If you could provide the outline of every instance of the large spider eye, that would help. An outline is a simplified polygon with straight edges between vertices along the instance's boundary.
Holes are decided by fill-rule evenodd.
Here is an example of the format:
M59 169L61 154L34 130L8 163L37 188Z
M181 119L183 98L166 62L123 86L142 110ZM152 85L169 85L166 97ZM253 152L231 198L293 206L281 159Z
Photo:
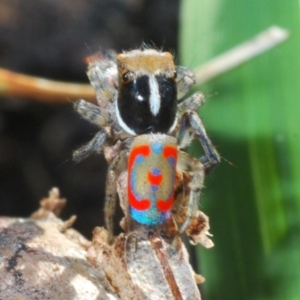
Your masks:
M134 73L130 71L126 71L128 72L124 72L122 75L122 81L125 85L126 84L133 80L134 78Z

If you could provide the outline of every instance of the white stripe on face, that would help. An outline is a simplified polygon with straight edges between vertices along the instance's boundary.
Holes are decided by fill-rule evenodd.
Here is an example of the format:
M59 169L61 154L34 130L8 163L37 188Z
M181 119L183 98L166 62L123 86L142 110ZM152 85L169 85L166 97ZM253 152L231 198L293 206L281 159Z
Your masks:
M160 109L161 100L159 90L158 84L156 79L154 75L150 73L149 78L150 96L149 102L150 104L150 109L153 115L156 116L158 113Z
M118 105L118 101L115 101L115 110L117 119L119 124L124 130L126 132L134 136L135 135L137 134L127 126L121 117L119 111Z

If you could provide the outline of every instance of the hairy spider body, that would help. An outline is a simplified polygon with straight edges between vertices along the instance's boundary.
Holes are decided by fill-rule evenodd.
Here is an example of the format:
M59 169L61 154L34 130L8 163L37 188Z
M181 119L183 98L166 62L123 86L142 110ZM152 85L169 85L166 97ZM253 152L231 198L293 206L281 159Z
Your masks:
M103 152L109 164L106 188L105 217L107 228L112 239L113 233L113 217L115 209L117 196L116 181L121 171L127 168L128 175L127 194L130 216L139 223L154 226L162 223L179 209L172 209L176 171L187 172L191 178L186 189L188 191L186 207L179 231L180 234L185 231L196 214L205 172L219 162L220 158L207 135L201 120L197 114L197 110L205 102L202 93L197 93L182 101L178 101L191 89L195 82L194 74L188 68L175 66L173 56L167 52L162 52L152 49L143 49L130 51L117 55L113 52L99 54L90 58L89 63L88 75L92 85L96 91L98 106L79 100L73 107L86 119L100 127L100 130L89 143L74 152L73 159L78 162L94 152L99 153ZM198 160L179 150L189 145L193 138L199 139L205 154ZM166 149L173 149L166 157Z

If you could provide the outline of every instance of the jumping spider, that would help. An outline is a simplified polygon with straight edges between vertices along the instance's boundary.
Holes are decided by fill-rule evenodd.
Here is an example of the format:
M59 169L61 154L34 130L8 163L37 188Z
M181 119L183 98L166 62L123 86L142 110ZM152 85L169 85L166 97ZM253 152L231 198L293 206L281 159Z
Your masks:
M111 238L113 234L113 225L112 219L114 214L117 196L116 187L116 182L118 175L128 164L128 155L130 158L136 145L142 138L144 145L151 147L155 144L163 148L168 145L171 139L172 147L176 148L178 159L177 168L189 174L191 178L186 217L179 230L179 234L185 231L196 213L205 172L221 161L220 157L207 135L201 120L197 114L197 110L204 102L204 97L201 93L197 93L186 99L181 101L182 97L188 92L195 83L195 77L192 71L185 67L175 66L173 56L168 52L163 52L153 49L140 49L118 54L111 52L98 54L89 58L88 63L88 76L92 85L96 91L98 106L82 100L77 101L74 106L76 111L84 118L98 126L100 130L90 142L74 152L73 157L74 161L80 161L94 152L99 153L103 152L109 164L106 187L105 218L107 228ZM157 225L170 216L170 207L164 211L168 213L153 219L143 216L138 212L133 213L134 207L130 204L130 214L137 222L149 225ZM196 137L204 149L204 155L198 160L179 150L185 148ZM149 164L154 163L156 175L161 172L170 179L176 172L176 164L171 169L159 170L160 164L164 164L159 158L155 163L152 157ZM153 199L154 213L158 212L156 208L159 199ZM134 167L127 169L130 174L138 171ZM172 194L175 182L171 180L171 188L168 192ZM128 193L134 188L128 180ZM145 181L141 185L147 190ZM151 195L147 192L149 199ZM148 165L148 169L153 167Z

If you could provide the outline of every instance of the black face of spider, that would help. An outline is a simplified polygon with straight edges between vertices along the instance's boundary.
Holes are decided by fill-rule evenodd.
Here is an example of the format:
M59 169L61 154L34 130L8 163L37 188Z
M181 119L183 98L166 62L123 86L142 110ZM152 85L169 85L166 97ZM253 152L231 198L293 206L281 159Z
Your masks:
M145 74L145 75L136 76L131 72L125 72L122 77L122 82L119 83L119 90L117 106L119 121L124 130L132 134L140 134L152 132L155 133L168 133L173 126L176 120L177 100L177 93L175 77L168 77L164 75Z

